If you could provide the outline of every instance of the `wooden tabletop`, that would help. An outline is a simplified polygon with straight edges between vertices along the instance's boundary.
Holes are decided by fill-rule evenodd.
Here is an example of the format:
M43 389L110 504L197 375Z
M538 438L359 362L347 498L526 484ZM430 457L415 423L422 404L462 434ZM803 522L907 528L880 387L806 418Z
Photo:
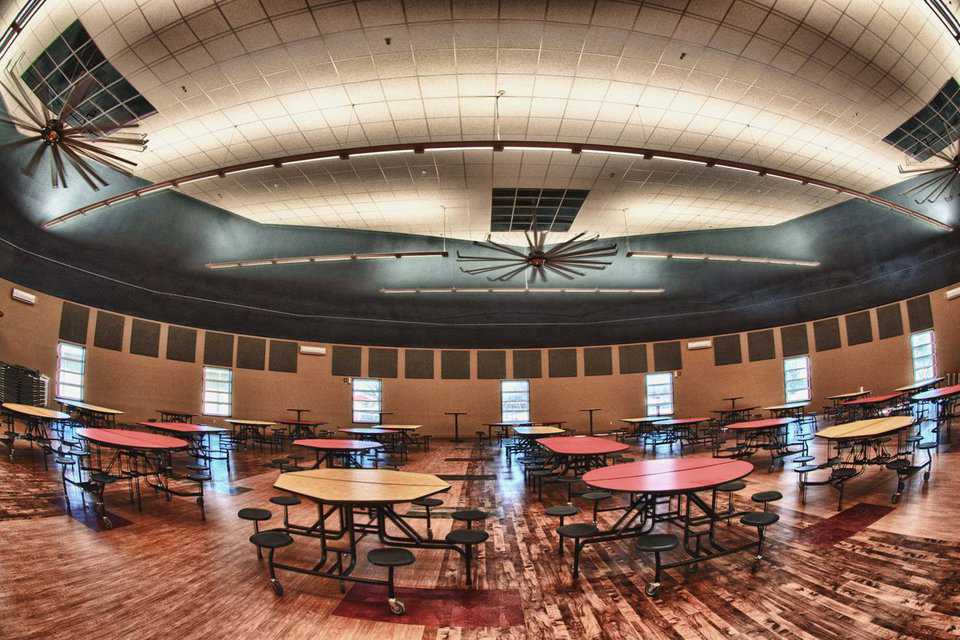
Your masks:
M922 401L938 400L940 399L952 397L956 395L960 395L960 384L933 389L917 394L912 397L913 400Z
M908 392L917 390L937 384L946 378L943 376L920 381L897 388L894 390L901 392Z
M716 410L712 410L712 413L726 414L727 413L740 413L745 412L752 411L759 408L758 406L746 406L742 407L730 408Z
M841 400L859 397L863 396L868 395L873 392L870 390L864 390L860 391L856 391L838 394L827 396L827 399L832 400Z
M230 431L226 428L208 425L174 422L140 422L139 425L154 429L177 433L191 434L220 433Z
M120 415L124 413L123 411L74 400L70 400L61 398L55 398L58 403L78 409L107 415Z
M78 436L104 446L121 449L140 450L174 450L187 448L190 444L182 439L139 431L116 429L90 428L81 428L76 431Z
M517 435L524 436L553 435L564 433L564 430L556 427L548 426L516 426L512 429Z
M641 461L599 468L584 474L583 480L588 486L615 491L651 494L671 494L698 491L743 478L753 472L754 466L747 461L727 459L701 458L670 458Z
M640 424L656 422L663 420L670 419L672 416L662 415L660 416L646 416L640 417L620 418L619 421L631 424Z
M402 424L380 424L378 428L396 431L413 431L418 429L422 427L422 425Z
M2 403L3 408L21 415L31 417L52 420L66 420L70 419L70 415L62 412L42 407L17 403Z
M860 397L843 402L843 404L852 406L876 404L886 402L900 397L903 394L899 392L890 393L870 396Z
M355 469L327 468L281 474L274 484L275 488L326 503L339 503L377 505L403 503L449 490L450 485L435 475L379 469Z
M704 417L695 417L693 418L671 418L658 421L654 423L657 426L682 426L700 424L700 423L709 422L712 418Z
M837 425L823 429L816 433L817 437L832 440L839 440L860 439L872 437L876 437L895 432L910 426L915 420L910 416L891 416L891 417L862 420Z
M795 418L774 418L746 421L729 424L723 428L730 430L757 430L768 429L783 426L795 421Z
M771 411L778 410L786 410L802 408L806 407L810 405L810 401L799 401L797 402L793 402L770 406L763 407L763 410L767 410Z
M272 421L250 420L231 418L224 419L225 422L240 426L274 426L278 423Z

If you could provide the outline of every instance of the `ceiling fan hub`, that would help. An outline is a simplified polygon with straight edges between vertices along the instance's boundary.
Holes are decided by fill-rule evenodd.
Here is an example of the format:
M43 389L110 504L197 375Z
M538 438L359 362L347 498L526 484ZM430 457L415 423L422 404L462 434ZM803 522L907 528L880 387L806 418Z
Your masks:
M41 132L43 142L49 145L54 145L60 143L62 139L62 125L59 120L50 120Z

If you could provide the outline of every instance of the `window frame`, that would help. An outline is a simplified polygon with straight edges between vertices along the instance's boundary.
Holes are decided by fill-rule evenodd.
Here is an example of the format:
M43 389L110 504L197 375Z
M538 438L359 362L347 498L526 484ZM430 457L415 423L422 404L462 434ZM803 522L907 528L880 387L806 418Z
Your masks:
M786 403L797 402L809 402L812 400L811 367L811 362L808 354L783 358L784 399ZM804 365L805 394L803 398L797 397L791 397L791 392L788 387L790 382L787 378L788 371L797 371L800 367L788 369L788 364L797 361L803 361Z
M57 348L57 365L56 388L56 397L82 402L85 398L86 352L86 346L67 341L59 340ZM72 349L78 349L81 355L80 359L65 357L63 352L65 347ZM64 361L81 363L79 372L65 370L63 365ZM80 380L78 384L72 383L63 383L62 378L65 373L71 375L78 375ZM64 386L70 388L79 388L79 397L62 391Z
M378 378L373 378L353 377L351 380L351 419L353 424L379 424L382 422L383 400L383 380ZM358 390L356 385L358 381L365 383L370 382L376 382L377 407L376 411L365 409L358 410L356 406L357 401L356 394ZM358 415L364 414L368 416L375 414L376 418L372 420L358 419ZM360 391L375 391L368 389L360 389ZM361 400L361 402L371 402L365 401Z
M521 423L532 422L531 413L531 389L530 380L526 379L504 379L500 381L500 414L501 422L508 423L508 422ZM515 410L513 411L505 411L504 407L505 401L505 393L524 393L526 397L525 419L517 419L512 417L508 419L507 415L514 416L518 414L523 415L524 412ZM513 384L516 383L521 383L525 388L521 390L514 389L509 391L505 389L505 384Z
M666 416L673 416L675 411L675 398L674 373L669 371L665 372L654 372L645 374L644 379L644 397L646 412L647 415ZM669 405L661 402L651 402L652 397L650 390L652 386L662 386L666 383L660 382L655 382L651 383L651 378L658 378L663 376L668 382L670 393L670 398ZM660 407L669 406L669 412L661 412ZM656 407L656 412L652 412L652 407ZM656 395L664 395L661 393Z
M936 339L935 333L933 329L927 329L920 331L911 333L909 337L909 344L914 383L935 378L937 374ZM930 351L929 355L930 363L926 366L918 367L916 350L927 345L929 343ZM924 342L918 346L914 344L915 337L929 335L929 342ZM925 371L929 370L929 374L918 378L918 371ZM925 354L919 357L924 358L928 356Z
M202 415L206 416L223 417L231 417L233 404L233 369L229 367L209 366L204 364L202 374L202 385L201 408ZM228 386L228 391L224 391L208 390L208 383L213 383L215 382L219 383L226 382ZM220 380L213 380L208 378L208 372L226 372L228 375L226 381ZM227 403L221 400L213 401L208 401L207 396L208 392L220 395L226 394L227 398ZM226 406L226 412L221 412L220 410L208 411L209 407L222 407Z

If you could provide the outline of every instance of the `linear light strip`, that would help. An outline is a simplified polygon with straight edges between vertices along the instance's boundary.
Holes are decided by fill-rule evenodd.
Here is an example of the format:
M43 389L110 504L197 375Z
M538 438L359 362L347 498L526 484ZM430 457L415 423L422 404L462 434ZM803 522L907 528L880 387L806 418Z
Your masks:
M205 265L208 269L215 270L246 267L329 262L343 262L361 260L396 259L447 257L448 253L444 251L425 251L421 252L395 252L339 254L257 259L231 261L225 262L209 263Z
M671 259L690 260L768 264L787 266L809 267L810 268L819 267L821 263L817 261L811 261L766 257L711 254L700 254L676 252L674 253L646 251L629 251L626 255L631 258Z
M575 154L584 153L631 157L638 160L655 158L703 165L708 168L718 167L751 173L761 177L774 177L828 190L862 200L910 217L943 231L952 231L953 227L914 210L882 197L814 178L757 165L692 154L610 145L522 141L461 141L446 143L439 142L372 146L352 148L335 151L327 150L313 153L292 155L229 166L171 179L92 203L49 220L41 226L48 229L111 204L159 190L160 186L179 186L203 180L268 168L275 168L333 158L348 159L358 157L405 153L476 150L502 151L506 149L557 151L569 151Z
M581 294L661 294L666 291L661 288L545 288L541 287L531 288L452 288L402 288L398 289L382 288L381 293L390 295L399 294L534 294L540 293Z

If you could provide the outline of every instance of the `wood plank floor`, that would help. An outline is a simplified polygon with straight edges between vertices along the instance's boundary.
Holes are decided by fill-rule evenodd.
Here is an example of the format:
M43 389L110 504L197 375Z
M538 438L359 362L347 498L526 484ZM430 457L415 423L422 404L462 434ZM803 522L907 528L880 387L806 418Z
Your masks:
M548 489L542 504L524 489L520 465L508 462L500 449L440 441L427 453L413 453L406 470L488 477L453 481L444 506L476 506L495 514L484 523L490 535L475 564L478 593L473 600L427 598L433 589L462 590L463 564L454 553L418 550L416 564L398 571L398 582L410 616L365 615L362 593L342 595L334 582L282 572L286 596L275 598L248 539L253 527L235 516L242 507L272 507L278 523L281 509L267 502L278 472L263 465L278 454L241 451L230 473L219 462L207 498L207 520L202 522L193 500L175 498L169 503L147 490L142 513L131 507L124 486L108 493L109 510L130 523L114 530L101 530L88 518L66 515L54 472L45 472L38 457L19 445L15 462L0 459L0 639L155 638L359 639L636 638L940 639L960 637L960 447L942 446L927 487L919 476L911 480L899 505L889 503L895 484L894 474L875 468L849 484L843 513L836 514L836 492L824 487L810 489L802 505L792 470L768 472L762 458L737 502L746 507L753 491L776 487L786 497L774 505L782 520L769 531L768 559L755 574L750 554L738 554L703 564L698 571L668 570L658 599L645 597L643 587L652 575L652 559L637 557L628 543L593 545L584 552L581 580L571 583L568 557L556 556L556 521L543 513L544 507L566 501L559 486ZM299 542L280 552L286 560L306 564L316 555L312 540ZM305 504L291 509L291 519L307 523L315 509ZM747 532L735 524L720 535L731 542L746 540ZM435 535L444 536L452 522L440 514L434 524ZM383 575L362 561L360 575Z

